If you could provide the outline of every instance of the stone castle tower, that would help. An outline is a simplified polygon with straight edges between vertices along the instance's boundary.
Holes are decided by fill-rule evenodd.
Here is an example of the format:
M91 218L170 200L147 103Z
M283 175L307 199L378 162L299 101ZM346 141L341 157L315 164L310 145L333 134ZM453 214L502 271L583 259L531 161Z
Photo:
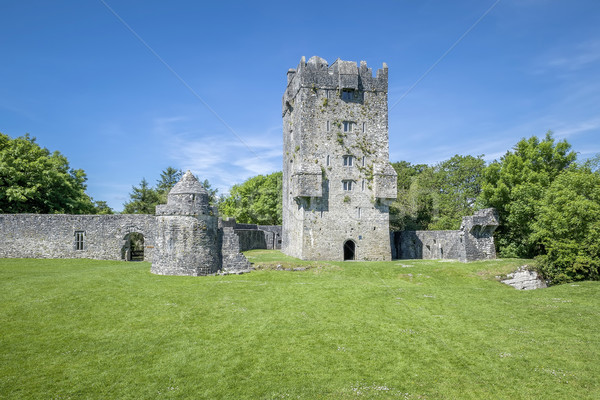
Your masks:
M363 60L358 68L356 62L337 60L330 66L323 58L313 57L307 62L303 56L296 70L290 69L287 74L287 87L283 99L283 207L282 250L288 255L303 259L324 260L391 260L389 224L389 201L396 198L396 173L389 163L388 136L388 71L385 63L374 78L371 70Z

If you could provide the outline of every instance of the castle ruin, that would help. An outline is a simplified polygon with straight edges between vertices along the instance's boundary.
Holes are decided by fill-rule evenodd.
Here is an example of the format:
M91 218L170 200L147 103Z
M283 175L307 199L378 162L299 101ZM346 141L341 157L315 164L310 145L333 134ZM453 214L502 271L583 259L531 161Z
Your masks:
M356 62L337 60L330 66L324 59L314 56L306 62L304 56L296 69L290 69L287 74L287 86L283 99L283 204L282 251L288 255L307 260L391 260L389 225L389 202L396 197L396 172L389 163L388 144L388 70L386 64L374 75L363 60L358 68Z
M464 218L460 230L389 232L389 204L397 197L397 175L389 162L388 125L388 70L386 64L374 74L366 63L337 60L330 65L322 58L312 57L306 62L303 56L299 65L287 72L287 86L283 99L283 226L264 226L219 219L217 209L209 204L208 193L189 170L169 193L167 204L157 206L155 215L72 215L0 214L0 257L45 258L81 258L119 260L141 259L152 262L151 272L164 275L209 275L220 271L238 273L249 269L251 265L241 252L255 248L282 249L287 255L306 260L388 260L395 258L454 259L470 261L496 258L493 233L498 225L498 216L494 209L486 209Z

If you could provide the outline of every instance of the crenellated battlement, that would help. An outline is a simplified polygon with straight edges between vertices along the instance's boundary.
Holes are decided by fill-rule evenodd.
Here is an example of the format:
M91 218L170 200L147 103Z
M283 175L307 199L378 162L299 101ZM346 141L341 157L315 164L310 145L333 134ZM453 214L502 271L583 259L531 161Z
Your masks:
M366 61L361 61L359 65L353 61L345 61L338 58L330 66L325 59L313 55L307 62L303 56L296 69L290 69L287 74L288 80L288 86L284 97L289 98L293 97L300 88L311 88L335 90L351 89L353 90L387 92L388 82L388 67L384 62L382 68L377 70L374 77L372 69L368 67Z

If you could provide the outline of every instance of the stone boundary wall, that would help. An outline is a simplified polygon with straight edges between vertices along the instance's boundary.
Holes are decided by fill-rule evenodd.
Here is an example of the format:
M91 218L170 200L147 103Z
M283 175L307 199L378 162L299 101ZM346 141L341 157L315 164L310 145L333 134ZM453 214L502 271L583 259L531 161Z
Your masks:
M253 229L233 229L234 233L239 237L239 243L240 251L245 251L255 249L267 249L267 244L266 237L273 235L268 235L269 233L261 230Z
M240 251L245 251L255 249L281 249L281 245L282 229L281 225L263 225L239 223L236 222L235 218L227 218L229 219L220 220L219 226L224 228L227 227L233 228L235 233L239 236L240 242Z
M408 231L392 232L392 240L393 258L402 259L454 259L462 261L466 261L466 255L462 231Z
M0 258L82 258L112 260L126 260L127 235L134 232L141 233L144 237L144 261L151 261L155 242L156 222L154 215L76 215L54 214L1 214L0 219ZM82 249L77 249L75 232L82 232L83 240Z

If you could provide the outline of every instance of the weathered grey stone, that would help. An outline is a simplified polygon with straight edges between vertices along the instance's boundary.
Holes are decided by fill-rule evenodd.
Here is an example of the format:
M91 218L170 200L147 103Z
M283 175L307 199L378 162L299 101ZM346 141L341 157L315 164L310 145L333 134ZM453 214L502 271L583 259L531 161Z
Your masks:
M313 57L306 62L303 56L297 69L288 70L288 84L283 99L283 207L282 250L287 254L301 259L330 260L356 259L361 260L389 260L391 256L389 237L389 199L396 199L396 173L389 163L388 140L387 67L385 63L374 78L371 69L362 61L359 68L355 62L336 60L331 66L323 58Z
M455 259L463 262L480 260L495 259L496 255L493 234L498 225L498 215L495 209L485 209L476 212L473 216L464 217L460 230L452 231L405 231L392 233L392 243L393 257L403 259Z
M229 227L233 228L235 233L239 237L240 251L245 251L255 249L281 249L281 225L264 225L237 223L235 218L228 218L224 220L219 220L219 224L220 228Z
M213 274L222 269L230 271L250 271L250 264L240 252L239 239L232 228L225 228L225 232L219 229L217 211L209 205L208 193L189 170L169 193L167 204L157 206L155 215L62 215L10 214L0 215L0 257L43 258L81 258L119 260L129 260L130 249L129 238L132 233L140 233L144 239L144 260L152 262L151 272L164 275L187 275L196 276ZM264 227L255 231L265 244L265 237L271 237L271 244L278 227Z
M542 288L547 288L547 283L539 276L537 272L527 265L521 267L512 273L507 275L508 279L502 280L502 282L515 288L521 290L530 290Z
M233 227L224 227L222 230L222 270L227 273L243 271L248 272L251 270L250 263L243 254L240 253L239 237L235 233Z
M39 214L1 214L0 219L0 258L82 258L112 260L127 260L127 251L129 247L128 238L131 233L140 233L144 238L144 261L152 261L156 231L156 218L151 215L75 215L53 214L49 215ZM78 248L76 241L76 232L81 232L83 240Z
M156 274L167 275L187 275L196 276L216 273L221 267L218 225L217 217L214 210L210 207L207 192L189 170L182 178L169 192L167 204L156 206L157 231L156 246L151 272Z

